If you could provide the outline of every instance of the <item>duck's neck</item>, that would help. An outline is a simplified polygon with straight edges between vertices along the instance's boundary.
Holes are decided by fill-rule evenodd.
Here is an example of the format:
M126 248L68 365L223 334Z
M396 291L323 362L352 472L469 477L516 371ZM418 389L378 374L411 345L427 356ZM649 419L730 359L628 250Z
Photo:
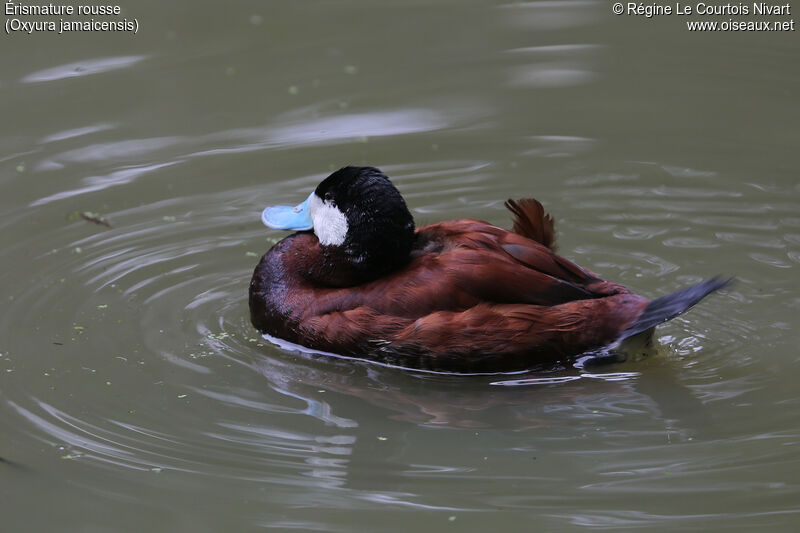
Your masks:
M369 251L345 246L329 246L321 245L317 239L309 235L308 246L303 246L302 257L298 258L302 266L301 271L304 277L315 286L342 287L349 287L359 285L373 280L383 276L394 270L402 268L409 260L409 251L395 246L384 246L376 250Z

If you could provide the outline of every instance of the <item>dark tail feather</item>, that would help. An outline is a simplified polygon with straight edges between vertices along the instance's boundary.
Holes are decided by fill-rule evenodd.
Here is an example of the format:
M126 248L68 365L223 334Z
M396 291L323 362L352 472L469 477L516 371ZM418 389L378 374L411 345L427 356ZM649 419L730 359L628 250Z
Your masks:
M729 284L733 278L722 278L716 277L704 281L695 285L656 299L650 302L638 318L619 335L618 341L628 338L648 330L685 312L709 294Z

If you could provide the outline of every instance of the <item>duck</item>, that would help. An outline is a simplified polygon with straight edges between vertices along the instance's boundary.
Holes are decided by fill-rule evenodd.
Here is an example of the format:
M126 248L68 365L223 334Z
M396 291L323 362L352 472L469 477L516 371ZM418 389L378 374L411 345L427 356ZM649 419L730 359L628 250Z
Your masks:
M386 175L376 167L345 166L329 175L297 206L269 206L261 212L262 223L273 229L295 231L272 246L256 265L249 287L249 308L252 325L263 334L316 351L413 369L441 372L470 373L515 372L574 363L583 354L616 346L626 339L650 337L656 325L682 314L708 295L726 286L732 279L717 276L651 301L618 283L608 280L556 253L554 221L537 200L526 198L504 202L513 217L511 231L477 219L450 220L417 227L402 195Z

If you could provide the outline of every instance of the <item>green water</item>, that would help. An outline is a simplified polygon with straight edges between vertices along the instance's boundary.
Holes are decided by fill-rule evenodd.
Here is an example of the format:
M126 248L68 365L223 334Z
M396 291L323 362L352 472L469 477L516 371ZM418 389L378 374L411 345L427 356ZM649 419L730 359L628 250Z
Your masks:
M3 531L127 532L306 531L580 531L595 528L659 531L794 531L800 516L800 397L797 392L800 241L798 32L688 32L684 16L616 17L606 2L241 2L127 2L120 16L138 21L138 32L3 33L0 57L0 300L0 513ZM257 258L284 234L261 226L258 213L267 204L300 202L330 170L348 164L376 164L394 179L419 224L470 216L509 226L506 197L536 196L554 216L562 255L652 298L717 274L736 275L738 284L658 329L658 353L601 369L472 378L416 374L364 363L307 357L271 346L250 327L245 293ZM80 218L80 212L97 213L110 227ZM792 16L719 18L792 20Z

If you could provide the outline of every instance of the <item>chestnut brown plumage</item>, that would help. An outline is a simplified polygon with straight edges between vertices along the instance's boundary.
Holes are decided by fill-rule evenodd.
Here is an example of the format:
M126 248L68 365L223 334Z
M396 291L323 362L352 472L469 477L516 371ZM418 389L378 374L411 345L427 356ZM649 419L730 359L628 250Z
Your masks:
M348 286L326 286L320 265L331 265L331 251L311 232L298 232L280 241L259 261L250 284L251 321L259 331L314 349L422 369L464 372L493 372L525 369L572 359L579 354L645 331L685 310L706 295L724 285L728 280L712 280L680 298L649 301L619 284L605 280L556 253L553 221L536 199L524 199L505 203L514 216L514 233L474 219L441 222L416 229L408 260L374 280L351 280Z

